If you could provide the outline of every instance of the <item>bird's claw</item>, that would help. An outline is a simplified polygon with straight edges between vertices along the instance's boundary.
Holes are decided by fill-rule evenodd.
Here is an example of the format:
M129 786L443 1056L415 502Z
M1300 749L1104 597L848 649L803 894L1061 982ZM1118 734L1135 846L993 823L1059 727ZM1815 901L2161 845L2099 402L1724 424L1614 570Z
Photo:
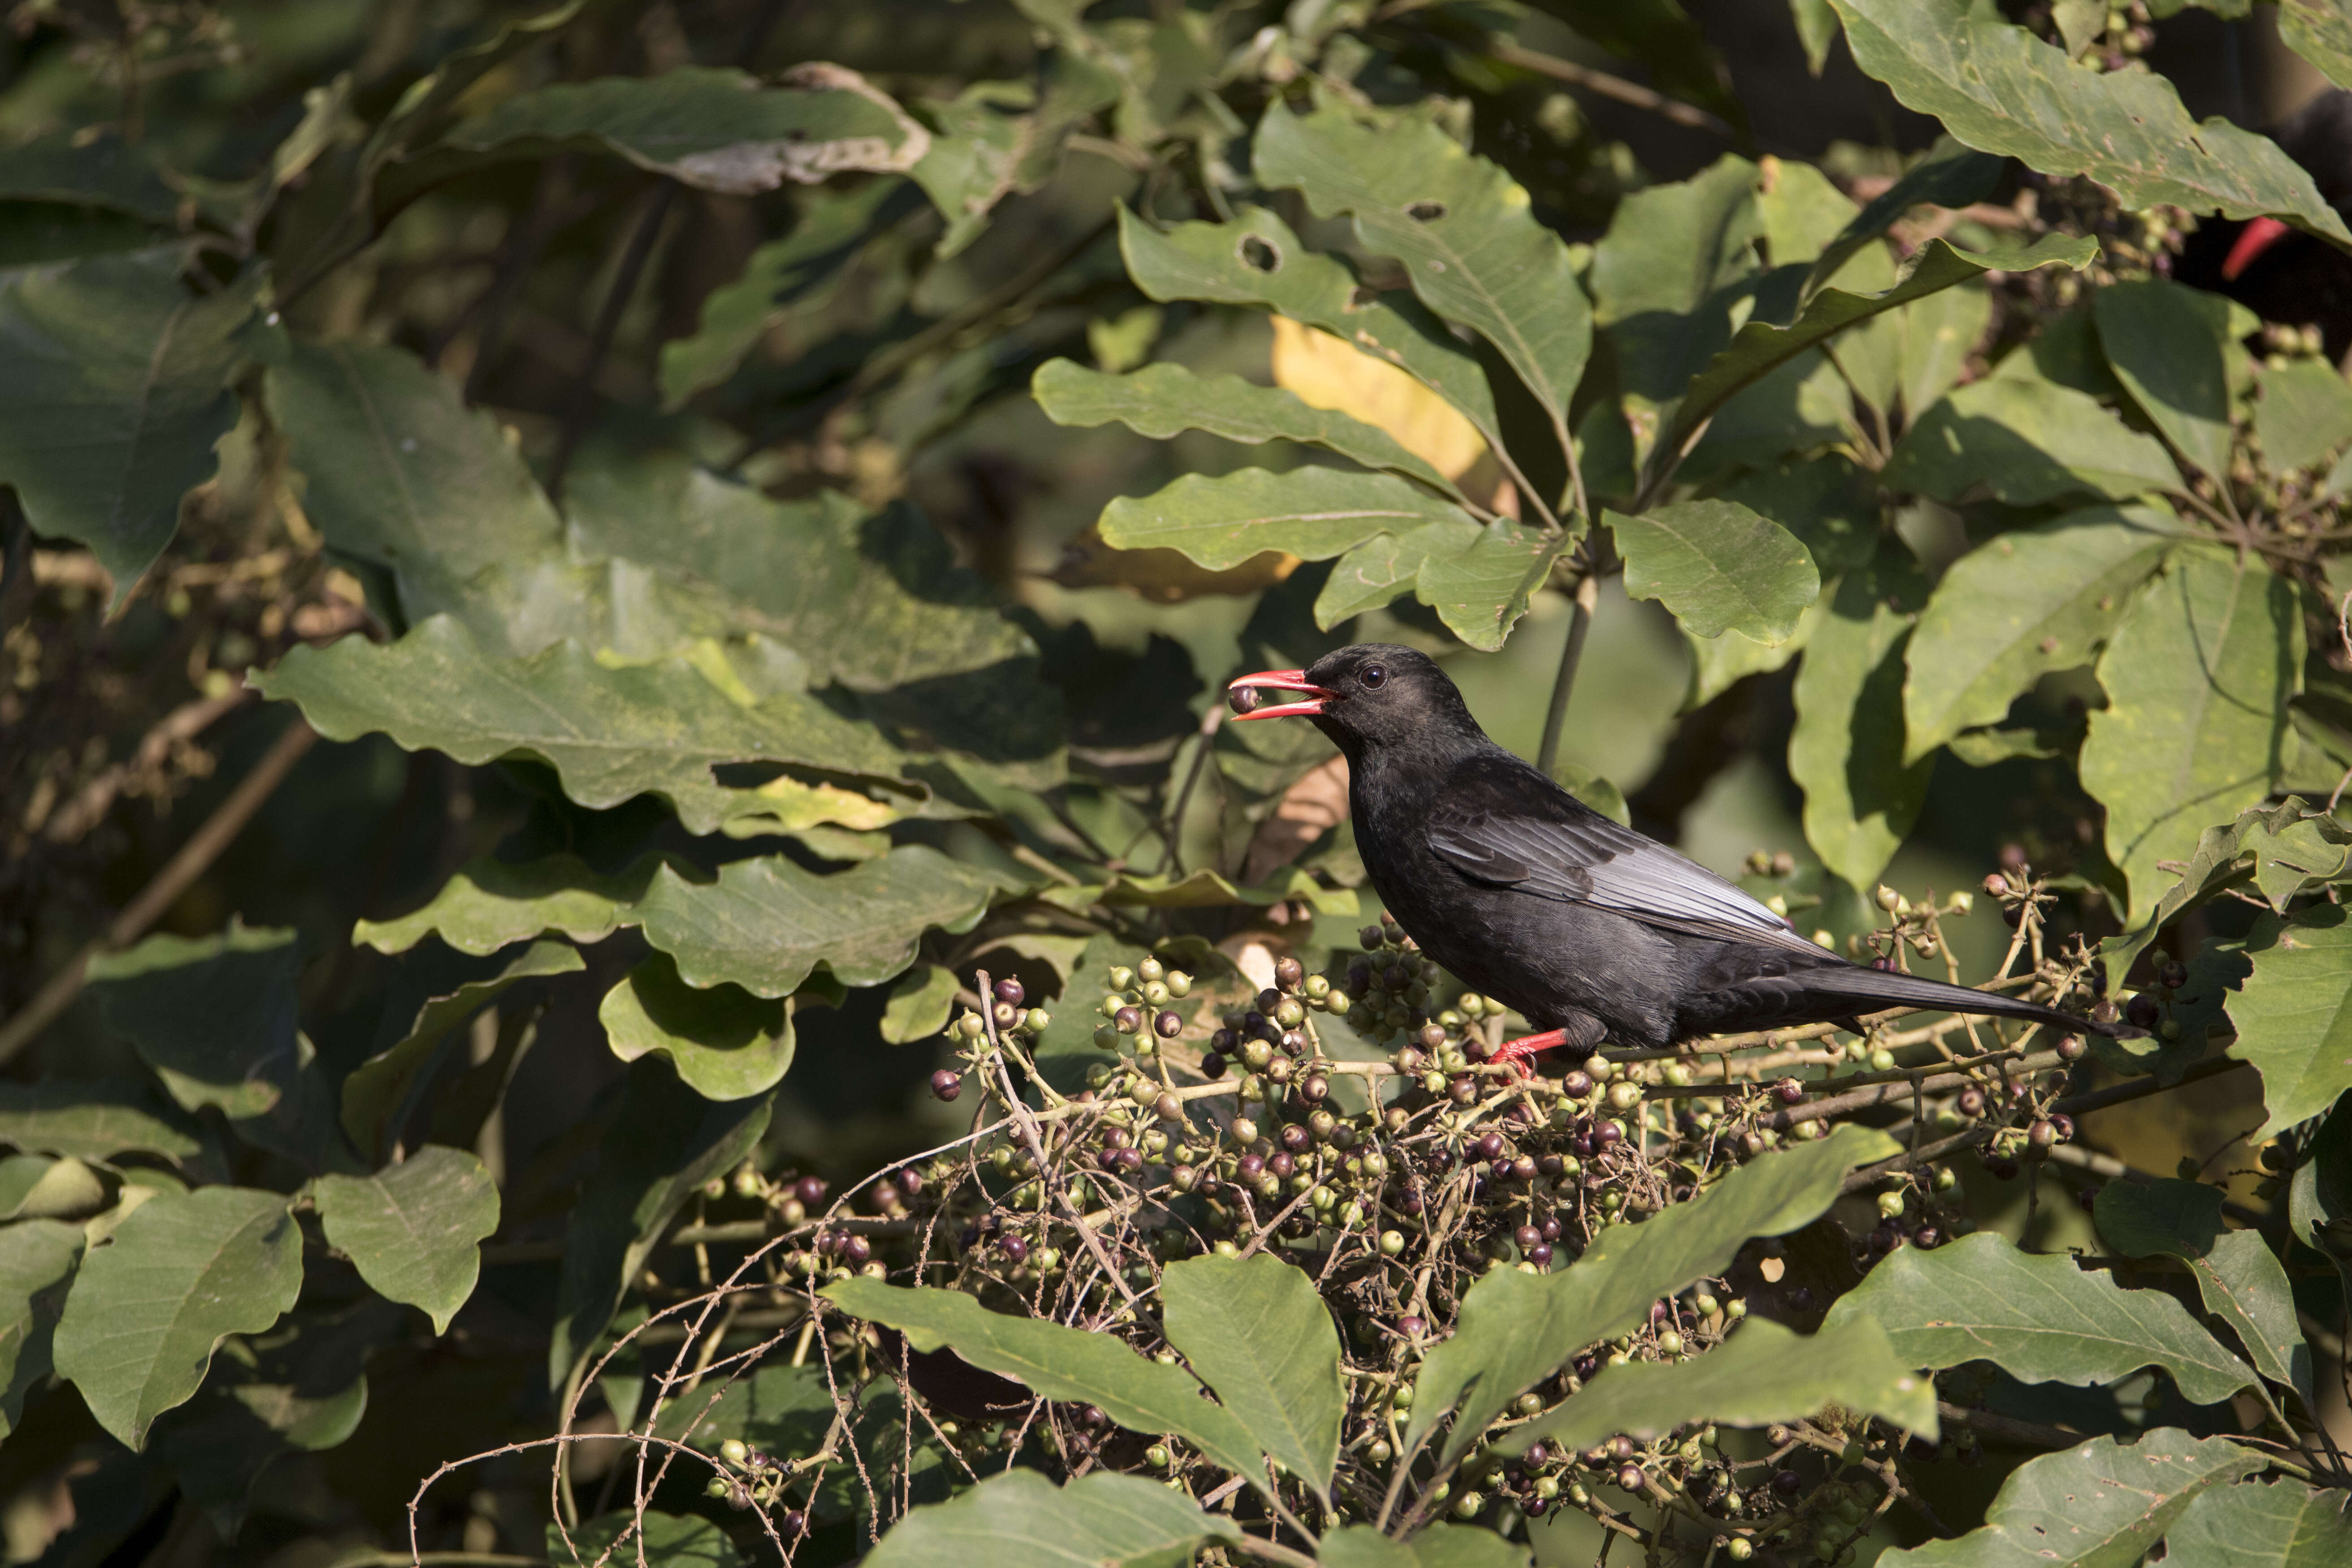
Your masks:
M1504 1043L1489 1058L1490 1063L1507 1067L1517 1078L1532 1078L1535 1074L1530 1058L1543 1051L1559 1047L1565 1043L1566 1030L1555 1029Z

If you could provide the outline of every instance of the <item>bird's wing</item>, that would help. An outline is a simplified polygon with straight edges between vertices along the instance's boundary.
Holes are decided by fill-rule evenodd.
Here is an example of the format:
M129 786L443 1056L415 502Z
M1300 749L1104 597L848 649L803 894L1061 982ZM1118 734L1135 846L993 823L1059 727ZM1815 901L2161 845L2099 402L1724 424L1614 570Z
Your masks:
M1428 843L1440 857L1472 879L1549 899L1593 905L1649 924L1715 937L1815 949L1782 918L1728 881L1650 838L1594 812L1515 759L1483 757L1454 772L1428 820Z

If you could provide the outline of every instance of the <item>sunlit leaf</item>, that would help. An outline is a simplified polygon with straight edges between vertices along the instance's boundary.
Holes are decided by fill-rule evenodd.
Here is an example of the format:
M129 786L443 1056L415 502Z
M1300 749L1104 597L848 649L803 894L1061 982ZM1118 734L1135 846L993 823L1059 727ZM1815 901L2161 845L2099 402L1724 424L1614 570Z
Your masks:
M459 951L478 957L545 932L557 932L583 944L600 941L620 926L620 910L641 898L659 861L649 858L610 876L596 873L575 857L561 855L520 864L487 858L473 862L452 876L428 903L412 913L384 921L360 921L353 926L352 942L390 954L405 952L430 934Z
M2352 439L2352 386L2342 374L2321 360L2296 360L2262 371L2261 394L2254 409L2253 426L2265 468L2276 477L2319 466Z
M639 963L604 995L597 1013L614 1055L628 1062L653 1052L668 1056L681 1080L709 1099L731 1100L763 1092L779 1082L791 1065L795 1046L789 998L760 998L730 983L701 988L681 981L674 958L658 952Z
M1268 319L1273 339L1267 361L1275 384L1313 408L1330 411L1376 427L1434 470L1454 479L1470 479L1475 470L1495 466L1487 439L1460 409L1392 362L1329 332L1278 314Z
M1249 467L1221 476L1186 475L1149 497L1117 499L1104 511L1101 525L1104 540L1118 549L1171 548L1206 567L1232 568L1267 550L1311 560L1328 559L1380 532L1402 534L1433 522L1472 520L1453 504L1394 475L1307 466L1279 473Z
M1499 650L1562 552L1573 544L1580 527L1565 533L1548 532L1504 519L1485 528L1460 552L1432 552L1422 563L1416 596L1433 609L1448 629L1472 647L1489 652Z
M2231 1053L2252 1061L2262 1077L2266 1118L2254 1141L2326 1110L2352 1083L2352 935L2341 906L2321 901L2290 920L2273 915L2261 916L2244 945L2253 969L2228 1006L2240 1035Z
M1710 637L1732 631L1769 645L1786 640L1820 591L1821 580L1811 553L1791 532L1735 500L1718 500L1675 502L1631 518L1612 511L1605 516L1626 566L1626 593L1630 598L1659 600L1693 636Z
M949 1502L913 1509L862 1560L871 1568L929 1568L950 1562L978 1568L1159 1568L1190 1562L1202 1545L1236 1539L1241 1532L1230 1519L1203 1511L1191 1498L1140 1478L1101 1472L1082 1477L1059 1489L1034 1470L1016 1468L987 1480Z
M1838 235L1822 247L1805 283L1808 293L1838 274L1853 253L1884 235L1913 208L1923 205L1961 208L1992 195L2005 168L2005 159L1969 149L1947 134L1884 191L1862 207ZM1828 0L1817 0L1824 15L1829 13ZM1834 16L1830 15L1827 26L1834 32Z
M116 1079L53 1080L32 1084L0 1084L0 1142L24 1151L68 1155L97 1162L128 1152L150 1152L178 1162L204 1153L205 1145L193 1122L162 1100L145 1082Z
M1345 1409L1339 1335L1312 1278L1287 1263L1262 1252L1245 1259L1202 1255L1171 1266L1161 1275L1162 1318L1167 1340L1237 1419L1260 1449L1328 1499Z
M403 1161L365 1176L325 1175L312 1190L328 1242L350 1257L366 1283L389 1300L422 1308L432 1320L436 1334L442 1334L472 1292L479 1268L478 1242L499 1227L499 1202L496 1184L471 1152L428 1144Z
M881 1037L891 1044L905 1044L937 1035L947 1026L960 984L954 972L937 965L918 963L898 978L891 989L880 1027Z
M2280 37L2286 46L2322 72L2339 89L2352 88L2352 12L2342 0L2280 0L2278 20Z

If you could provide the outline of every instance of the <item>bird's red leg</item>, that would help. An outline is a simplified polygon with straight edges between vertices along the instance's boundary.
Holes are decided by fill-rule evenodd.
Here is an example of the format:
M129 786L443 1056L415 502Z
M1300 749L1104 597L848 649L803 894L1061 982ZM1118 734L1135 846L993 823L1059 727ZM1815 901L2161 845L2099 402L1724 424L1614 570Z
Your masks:
M1521 1075L1532 1076L1533 1068L1527 1065L1528 1059L1543 1051L1557 1047L1566 1043L1567 1029L1554 1029L1504 1043L1488 1059L1491 1063L1509 1066Z

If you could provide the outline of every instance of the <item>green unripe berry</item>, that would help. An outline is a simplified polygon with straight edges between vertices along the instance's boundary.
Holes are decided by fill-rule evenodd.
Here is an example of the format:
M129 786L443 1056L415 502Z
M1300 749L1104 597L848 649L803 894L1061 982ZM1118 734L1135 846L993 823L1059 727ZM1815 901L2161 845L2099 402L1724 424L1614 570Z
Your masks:
M720 1457L730 1465L740 1467L745 1463L748 1456L748 1446L740 1439L730 1438L720 1444Z
M1405 1237L1399 1230L1390 1229L1382 1232L1379 1239L1380 1249L1384 1256L1394 1257L1402 1253L1405 1246Z
M1465 1520L1473 1518L1483 1509L1485 1500L1481 1494L1474 1489L1464 1493L1454 1502L1452 1511L1456 1518Z
M1906 1197L1902 1191L1881 1194L1877 1201L1878 1212L1885 1217L1890 1219L1899 1217L1905 1210Z
M1391 1444L1383 1438L1373 1442L1366 1450L1366 1458L1371 1463L1377 1465L1388 1463L1393 1457L1393 1449Z
M1112 990L1124 992L1135 984L1136 974L1132 969L1122 965L1112 967L1108 973Z
M1391 1403L1393 1408L1400 1410L1410 1410L1413 1404L1414 1398L1413 1386L1410 1384L1399 1384L1391 1395Z
M1164 979L1166 973L1165 966L1155 957L1147 957L1137 965L1135 973L1138 978L1146 983L1157 982Z
M1746 1537L1734 1537L1726 1544L1725 1554L1733 1562L1748 1562L1754 1556L1754 1546Z
M1052 1015L1043 1008L1031 1008L1024 1015L1022 1020L1023 1027L1031 1035L1042 1035L1052 1024Z
M1164 983L1171 996L1181 998L1188 996L1192 984L1192 976L1186 973L1170 969L1165 975Z
M1165 1468L1170 1465L1171 1457L1166 1446L1154 1444L1147 1448L1145 1456L1147 1462L1156 1468Z
M1659 1334L1657 1340L1659 1350L1669 1356L1680 1354L1684 1348L1684 1339L1677 1331L1669 1328Z

